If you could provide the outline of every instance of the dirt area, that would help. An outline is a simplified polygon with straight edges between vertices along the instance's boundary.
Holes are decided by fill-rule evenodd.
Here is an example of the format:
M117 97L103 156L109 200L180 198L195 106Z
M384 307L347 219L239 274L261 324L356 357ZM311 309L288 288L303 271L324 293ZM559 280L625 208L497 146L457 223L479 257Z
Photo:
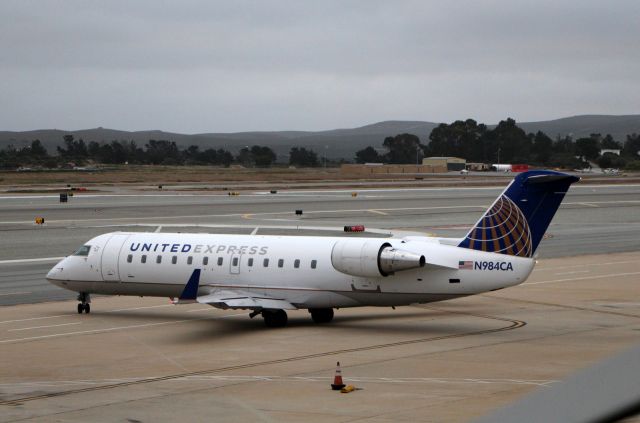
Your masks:
M345 174L338 168L303 168L299 169L284 167L261 169L234 167L226 168L206 166L169 166L130 165L126 166L114 166L96 171L45 171L23 172L8 171L0 172L0 187L13 192L35 192L29 187L59 185L79 186L96 184L105 185L132 185L205 184L232 182L236 184L246 182L248 187L256 183L272 182L276 185L287 187L287 183L316 183L305 187L325 187L334 182L354 182L353 186L360 186L364 184L384 181L395 186L449 186L462 183L469 186L480 185L504 185L505 181L512 179L514 174L498 174L494 173L462 175L456 174L394 174L368 175L365 179L361 176ZM640 183L640 174L628 174L616 176L588 175L581 175L588 183Z
M339 168L292 169L286 168L253 169L235 168L225 168L205 166L141 166L117 166L101 169L97 171L72 171L0 172L0 185L27 185L53 183L88 184L94 183L107 184L136 183L186 183L236 181L268 181L293 180L298 181L328 179L335 179L339 177Z

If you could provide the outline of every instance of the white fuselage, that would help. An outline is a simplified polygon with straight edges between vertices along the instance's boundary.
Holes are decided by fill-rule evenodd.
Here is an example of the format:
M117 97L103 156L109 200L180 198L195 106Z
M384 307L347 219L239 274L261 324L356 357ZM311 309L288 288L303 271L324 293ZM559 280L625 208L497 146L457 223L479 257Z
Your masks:
M412 237L403 239L385 238L349 238L350 242L389 244L395 249L424 256L426 264L422 267L398 271L390 275L360 276L344 273L336 269L336 245L346 238L328 237L236 235L161 233L123 233L117 232L98 236L87 243L90 248L87 255L74 255L66 257L49 272L47 279L58 286L78 292L123 295L179 297L194 269L200 269L199 295L206 295L221 290L238 290L253 295L285 300L299 308L318 308L368 306L393 306L437 301L499 289L524 282L534 267L534 259L477 251L444 244L435 238ZM363 265L376 258L362 257Z

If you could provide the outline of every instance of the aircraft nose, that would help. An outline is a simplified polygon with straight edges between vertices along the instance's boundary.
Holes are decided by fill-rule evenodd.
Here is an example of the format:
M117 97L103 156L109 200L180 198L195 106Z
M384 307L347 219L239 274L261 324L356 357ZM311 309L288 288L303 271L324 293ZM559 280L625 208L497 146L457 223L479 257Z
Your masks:
M64 260L59 261L55 266L50 269L46 276L46 279L60 279L60 277L64 269L63 262Z
M58 272L58 268L56 267L52 267L54 268L50 269L46 276L47 279L49 279L53 278L56 273Z
M61 270L61 268L59 268L56 266L49 270L49 271L46 276L46 279L55 279L55 277Z

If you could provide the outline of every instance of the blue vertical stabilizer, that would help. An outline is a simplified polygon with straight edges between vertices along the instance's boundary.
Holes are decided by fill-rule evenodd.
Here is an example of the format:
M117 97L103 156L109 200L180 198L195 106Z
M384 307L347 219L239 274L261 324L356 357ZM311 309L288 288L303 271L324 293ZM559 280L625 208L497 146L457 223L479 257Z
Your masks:
M518 174L511 183L464 238L459 247L524 257L531 257L535 252L544 234L571 184L577 182L580 178L559 172L543 170L535 170Z

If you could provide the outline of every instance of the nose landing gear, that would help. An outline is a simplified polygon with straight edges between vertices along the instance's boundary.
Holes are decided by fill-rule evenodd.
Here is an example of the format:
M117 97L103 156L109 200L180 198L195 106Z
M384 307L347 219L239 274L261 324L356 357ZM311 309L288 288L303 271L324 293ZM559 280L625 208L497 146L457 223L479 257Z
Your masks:
M82 292L78 294L77 300L81 302L77 305L77 310L78 314L82 314L83 310L86 314L90 314L90 301L91 303L90 294L88 293L84 293Z

